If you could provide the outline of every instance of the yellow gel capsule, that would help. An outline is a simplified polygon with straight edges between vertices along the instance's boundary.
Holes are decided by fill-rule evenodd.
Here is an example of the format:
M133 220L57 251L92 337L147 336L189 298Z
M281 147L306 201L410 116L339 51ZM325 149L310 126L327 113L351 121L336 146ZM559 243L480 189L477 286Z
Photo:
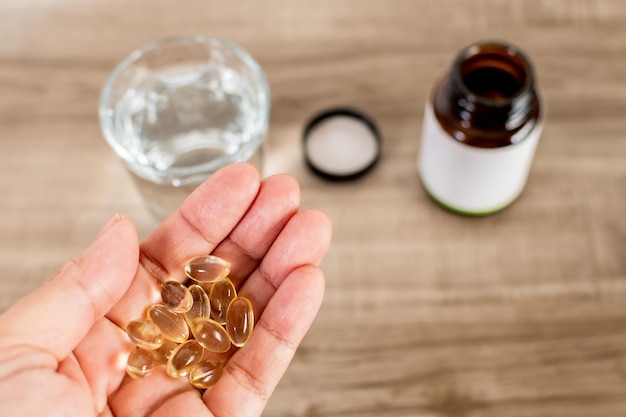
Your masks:
M189 291L192 296L193 302L191 309L185 313L185 319L190 326L192 321L198 318L209 318L211 312L209 298L204 288L198 285L194 284L189 286Z
M192 339L185 342L178 346L172 353L167 362L166 371L168 375L174 378L188 375L191 369L197 364L202 361L204 350L200 344L195 340Z
M205 318L198 318L193 321L191 325L191 331L194 337L203 347L209 351L219 353L227 352L230 348L231 343L228 334L221 325L213 320Z
M174 312L179 313L185 313L192 307L193 301L192 296L186 286L176 281L164 281L161 287L161 295L164 305Z
M232 282L228 277L215 282L210 291L209 298L211 309L211 315L214 320L223 326L226 322L226 314L228 306L233 299L237 297L236 290Z
M158 364L166 364L173 351L179 346L179 344L170 340L164 339L163 345L154 351L156 359Z
M150 320L156 324L160 329L164 337L169 340L179 343L184 342L189 336L189 329L183 316L169 310L165 305L159 304L155 304L150 307L147 314Z
M129 376L135 379L143 378L149 374L157 364L153 351L147 350L137 347L130 354L127 361L126 370Z
M160 329L156 324L149 320L136 319L129 322L126 329L128 336L135 345L143 349L150 350L154 350L159 348L163 344L164 338Z
M212 283L227 276L230 272L230 263L216 256L210 255L207 255L194 258L187 263L184 269L187 276L194 281L201 283Z
M190 372L189 377L192 385L197 388L204 389L211 387L219 380L223 372L223 363L217 359L212 358L201 362L194 367Z
M241 297L237 297L229 304L226 315L226 330L233 344L238 347L245 345L250 338L254 327L254 312L251 303L247 298Z

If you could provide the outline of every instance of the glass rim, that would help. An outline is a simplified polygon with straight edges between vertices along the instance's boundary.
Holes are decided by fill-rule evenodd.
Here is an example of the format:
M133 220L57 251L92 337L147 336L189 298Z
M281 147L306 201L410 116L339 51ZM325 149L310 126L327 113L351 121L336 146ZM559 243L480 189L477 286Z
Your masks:
M132 51L116 65L106 80L100 94L98 105L98 113L101 130L105 139L117 155L128 164L136 164L137 162L125 148L118 141L109 121L111 117L108 111L112 108L110 100L113 87L123 72L129 68L148 52L157 50L169 45L183 44L213 45L231 51L252 71L260 90L258 95L260 112L255 124L256 129L259 133L259 137L252 141L255 147L259 146L268 127L271 102L271 94L267 78L261 66L249 52L240 46L234 43L215 36L195 34L193 35L180 35L167 37L146 43ZM206 170L214 169L225 164L229 160L243 152L241 149L239 152L233 155L223 155L211 161L192 167L174 167L168 168L168 172L173 175L179 174L187 176L200 173ZM160 171L148 165L142 165L157 176ZM145 176L131 168L134 173L145 178ZM154 181L154 177L146 180Z

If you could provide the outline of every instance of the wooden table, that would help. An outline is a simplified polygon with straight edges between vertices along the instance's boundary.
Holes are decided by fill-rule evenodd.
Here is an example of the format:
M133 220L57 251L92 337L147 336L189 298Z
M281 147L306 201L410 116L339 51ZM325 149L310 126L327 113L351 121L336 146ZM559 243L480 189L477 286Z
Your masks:
M115 211L131 216L143 237L155 226L127 173L101 137L96 113L99 91L116 62L144 42L182 33L205 33L232 40L250 51L264 67L272 87L273 105L266 155L266 173L290 172L302 182L303 206L325 209L334 219L334 241L323 264L327 277L327 292L320 314L266 410L266 416L295 416L624 417L626 410L626 4L620 0L484 1L426 0L244 0L240 1L196 0L7 0L0 2L0 216L0 311L35 287L88 244L102 223ZM523 48L534 61L540 87L548 102L549 114L525 193L511 208L486 218L464 218L445 211L431 201L421 187L415 168L424 105L431 84L463 46L484 38L509 40ZM376 118L384 137L383 157L375 170L359 181L337 185L314 177L302 163L300 137L304 123L315 112L334 105L356 106Z

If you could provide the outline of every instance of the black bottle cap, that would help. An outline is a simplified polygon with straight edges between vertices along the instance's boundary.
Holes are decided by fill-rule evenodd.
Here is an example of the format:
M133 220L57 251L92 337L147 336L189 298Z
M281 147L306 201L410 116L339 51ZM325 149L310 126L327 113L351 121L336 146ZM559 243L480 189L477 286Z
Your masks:
M352 108L333 108L322 112L314 116L306 125L303 136L303 148L306 164L316 174L326 179L336 181L345 181L355 179L363 175L372 169L380 158L382 141L378 128L372 119L362 112Z

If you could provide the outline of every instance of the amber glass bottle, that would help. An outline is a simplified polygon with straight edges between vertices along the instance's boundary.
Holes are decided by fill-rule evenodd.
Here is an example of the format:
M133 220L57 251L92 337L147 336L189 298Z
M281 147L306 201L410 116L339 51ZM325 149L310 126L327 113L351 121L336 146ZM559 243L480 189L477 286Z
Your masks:
M524 188L543 123L544 106L536 89L533 67L527 56L515 46L499 42L483 42L472 45L460 52L453 63L451 70L441 78L434 88L425 110L421 147L418 162L420 177L428 193L442 205L454 211L470 215L481 215L498 211L513 202Z

